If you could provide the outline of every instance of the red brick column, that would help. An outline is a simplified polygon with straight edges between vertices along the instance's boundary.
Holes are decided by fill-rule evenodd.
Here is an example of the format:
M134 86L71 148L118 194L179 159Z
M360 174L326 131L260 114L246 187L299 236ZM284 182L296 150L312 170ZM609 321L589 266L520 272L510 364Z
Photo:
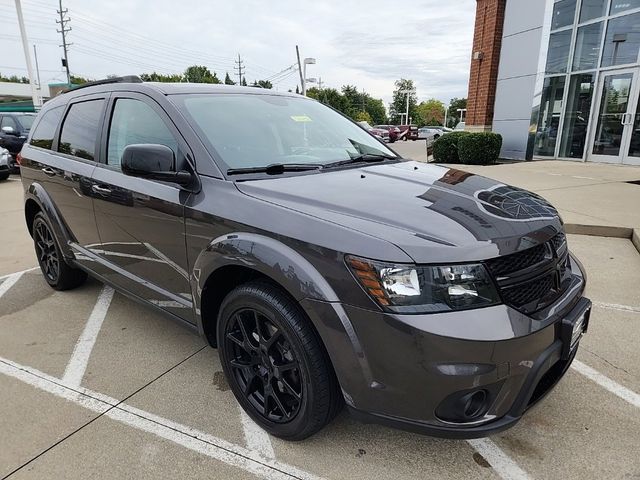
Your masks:
M476 16L470 74L466 122L466 129L472 131L490 131L492 127L496 88L500 55L506 0L477 0Z

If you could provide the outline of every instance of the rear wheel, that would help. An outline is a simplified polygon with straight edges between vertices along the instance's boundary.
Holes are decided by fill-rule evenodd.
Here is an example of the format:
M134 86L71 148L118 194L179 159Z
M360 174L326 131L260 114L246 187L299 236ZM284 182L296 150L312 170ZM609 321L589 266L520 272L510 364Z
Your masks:
M8 171L4 173L0 173L0 181L4 181L8 179L10 175L10 171L9 173Z
M32 231L35 249L39 265L45 279L50 286L56 290L67 290L75 288L84 283L87 279L87 275L84 271L70 267L64 260L50 224L44 215L41 212L35 215L32 226Z
M256 281L239 286L226 297L221 307L217 327L220 360L227 379L236 398L248 415L265 430L275 436L289 440L301 440L315 433L332 420L341 405L341 399L335 376L327 355L315 331L298 305L276 286L262 281Z

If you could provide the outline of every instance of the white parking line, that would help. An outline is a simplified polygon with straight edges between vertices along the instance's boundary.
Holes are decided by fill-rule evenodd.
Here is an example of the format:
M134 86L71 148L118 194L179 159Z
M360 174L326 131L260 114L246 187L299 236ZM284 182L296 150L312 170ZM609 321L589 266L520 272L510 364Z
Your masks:
M607 390L636 407L640 408L640 395L614 381L578 360L574 360L571 366L571 368L585 376Z
M467 440L470 445L488 461L498 475L505 480L530 480L529 475L523 470L491 440L487 438Z
M275 453L268 433L256 424L247 414L239 404L238 406L241 417L241 422L246 443L248 448L258 452L266 458L275 458Z
M80 386L94 345L111 302L115 291L109 286L104 286L98 298L91 314L79 339L76 344L72 355L65 370L62 380L64 384L72 386Z
M20 279L24 272L18 272L7 276L0 286L0 298Z
M602 308L609 309L639 313L640 313L640 307L631 306L618 304L614 304L601 302L593 302L593 305Z
M41 267L38 266L16 272L0 276L0 280L3 280L14 275L18 274L22 274L30 272L36 270L40 268Z
M222 439L125 404L107 396L81 387L70 387L59 380L35 369L20 365L7 359L0 357L0 373L16 379L51 394L108 417L123 424L154 435L196 452L269 480L289 480L293 478L305 480L321 480L321 478L291 465L264 457L260 454Z

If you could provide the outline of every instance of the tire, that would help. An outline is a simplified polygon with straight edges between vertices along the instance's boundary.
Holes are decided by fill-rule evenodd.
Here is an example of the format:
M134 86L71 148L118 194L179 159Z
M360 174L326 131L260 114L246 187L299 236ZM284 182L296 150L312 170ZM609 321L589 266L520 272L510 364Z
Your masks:
M1 173L0 176L0 181L4 181L8 179L10 175L10 172L5 172L7 173Z
M82 270L74 268L68 265L64 259L50 224L43 213L40 212L35 215L32 225L32 231L34 242L34 246L39 265L43 275L48 284L54 289L60 291L73 289L83 284L87 278L87 273Z
M295 441L305 439L320 430L334 418L343 403L337 380L327 354L317 334L299 305L278 287L264 281L252 281L236 288L228 294L221 305L217 326L218 347L221 364L234 395L242 407L253 420L270 434L283 439Z

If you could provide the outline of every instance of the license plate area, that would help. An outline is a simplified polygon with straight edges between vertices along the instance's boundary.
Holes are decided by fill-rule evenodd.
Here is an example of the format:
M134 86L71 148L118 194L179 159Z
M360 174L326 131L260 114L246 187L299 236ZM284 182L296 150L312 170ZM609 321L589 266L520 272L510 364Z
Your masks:
M565 361L569 358L577 346L583 334L587 331L591 310L591 302L583 297L579 303L569 315L562 320L561 331L561 335L563 346L562 357Z

